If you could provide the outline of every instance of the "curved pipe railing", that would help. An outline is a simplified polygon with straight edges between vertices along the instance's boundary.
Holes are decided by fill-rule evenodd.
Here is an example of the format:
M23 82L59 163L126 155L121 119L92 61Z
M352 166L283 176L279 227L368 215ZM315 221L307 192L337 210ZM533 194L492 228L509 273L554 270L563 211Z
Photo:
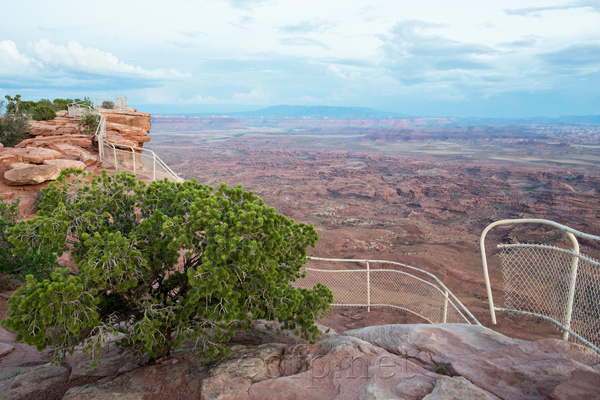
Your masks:
M338 270L329 270L306 267L304 270L330 274L364 272L366 275L365 283L366 289L366 303L354 303L350 302L342 303L335 303L335 299L333 305L342 306L355 306L366 307L370 312L370 308L374 306L386 306L405 310L422 318L430 323L435 323L431 319L420 313L416 310L411 309L407 306L390 304L376 303L371 303L372 283L371 275L379 273L388 273L404 275L440 294L443 298L442 313L442 317L440 322L445 323L447 319L449 305L460 317L465 322L471 324L482 325L464 305L435 275L421 269L397 262L384 260L358 259L339 259L315 257L310 257L311 260L338 263L359 263L366 264L366 269ZM391 269L371 269L372 263L388 264L397 266L422 274L423 278L418 277L411 273L406 271ZM431 281L424 279L428 277Z
M591 265L596 265L600 270L600 264L596 261L584 256L580 254L580 248L577 237L600 242L600 237L584 233L569 227L550 220L540 219L511 219L497 221L487 226L482 233L480 239L480 248L482 260L483 271L488 298L491 320L493 324L497 323L495 311L508 311L538 317L551 322L563 330L563 340L568 340L570 334L600 354L600 348L591 343L576 332L571 329L571 326L579 266L579 260L585 261ZM564 322L557 321L556 319L546 315L520 310L497 307L494 304L489 275L487 257L485 246L485 239L489 231L495 227L503 225L512 225L514 224L541 224L551 226L565 233L573 246L573 250L567 250L549 246L530 244L499 244L498 248L515 248L519 247L540 248L565 253L571 256L571 272L569 278L568 293L565 308Z
M104 115L89 106L76 103L70 104L68 110L70 118L80 118L86 113L93 113L100 116L100 120L95 132L95 135L99 143L99 153L100 159L109 163L119 169L119 164L117 158L117 151L125 151L121 149L127 149L131 151L133 169L122 166L120 168L142 175L148 176L157 181L157 165L161 167L172 179L178 182L185 181L180 177L155 153L151 150L145 149L138 147L109 142L105 137L106 133L106 121ZM136 168L136 155L142 156L147 153L153 161L151 172L147 173L141 170ZM113 148L114 160L109 160L104 154L104 145Z

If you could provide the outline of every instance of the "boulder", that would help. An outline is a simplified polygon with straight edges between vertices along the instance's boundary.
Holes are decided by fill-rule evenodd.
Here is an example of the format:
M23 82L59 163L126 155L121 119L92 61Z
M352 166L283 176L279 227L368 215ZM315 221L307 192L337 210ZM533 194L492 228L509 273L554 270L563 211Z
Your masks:
M56 179L60 173L60 168L55 165L37 165L29 167L9 170L5 172L4 177L8 182L9 185L27 185L43 183L43 182Z
M1 142L0 145L0 152L4 147L4 146Z
M86 166L90 166L98 163L98 158L99 157L88 154L81 154L79 157L79 161L83 162Z
M74 160L48 160L44 161L45 166L46 165L54 165L58 167L61 171L65 169L71 168L79 168L84 169L88 166L83 162Z
M434 367L441 364L447 364L458 356L476 354L492 350L502 349L510 345L523 342L517 339L512 339L485 327L465 324L405 324L403 325L388 325L372 326L348 331L343 334L356 337L380 347L394 354L403 355L417 359L421 362L428 364Z

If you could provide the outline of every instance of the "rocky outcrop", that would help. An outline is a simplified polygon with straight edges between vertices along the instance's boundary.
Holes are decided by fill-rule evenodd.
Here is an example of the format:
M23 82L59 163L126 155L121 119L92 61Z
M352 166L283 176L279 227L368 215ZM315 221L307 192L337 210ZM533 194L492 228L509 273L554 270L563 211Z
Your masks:
M106 352L96 369L87 368L79 362L70 366L72 379L103 378L95 382L73 387L65 393L63 400L146 399L185 399L190 398L256 400L279 399L405 399L409 400L464 399L548 399L597 398L597 389L600 382L600 368L598 356L591 351L571 343L550 339L533 342L511 339L486 328L461 324L373 326L349 331L343 334L326 334L314 345L298 340L289 331L278 337L266 330L264 323L257 323L252 330L234 338L230 345L231 353L224 359L210 362L199 357L190 344L171 358L158 364L135 367L141 360L128 357L116 358L116 352ZM66 385L70 374L45 367L40 367L25 374L0 381L0 390L12 399L22 399L26 397L13 394L20 386L36 387L38 377L47 372Z
M151 127L151 114L138 112L132 108L126 108L122 110L101 109L101 112L105 118L107 126L107 140L115 143L128 145L136 147L142 147L143 143L150 141L149 134Z
M67 111L58 111L56 118L51 120L39 121L31 120L29 125L28 134L37 138L52 137L66 135L71 135L75 133L79 133L79 121L74 119L69 119Z
M0 164L9 164L9 170L3 167L5 180L8 185L28 185L37 184L55 179L60 170L72 167L85 169L98 164L98 157L92 153L96 152L97 147L96 138L93 132L82 132L77 119L69 119L67 111L59 111L55 119L47 121L31 121L28 132L31 137L22 141L14 148L8 148L0 147ZM123 110L113 110L101 109L107 123L107 139L113 143L130 146L141 147L143 143L151 139L147 136L150 130L150 113L138 113L135 109L127 108ZM42 163L45 168L32 168Z

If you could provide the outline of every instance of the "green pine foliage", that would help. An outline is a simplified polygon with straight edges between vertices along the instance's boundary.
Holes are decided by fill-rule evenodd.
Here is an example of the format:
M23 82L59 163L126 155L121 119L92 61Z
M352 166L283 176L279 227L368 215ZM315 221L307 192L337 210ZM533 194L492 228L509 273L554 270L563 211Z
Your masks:
M56 113L52 108L51 106L45 105L38 105L33 109L32 114L32 118L37 121L48 120L54 119L56 117Z
M281 321L283 329L290 329L305 339L314 341L319 333L314 321L325 313L333 299L328 288L320 284L309 290L292 287L293 282L302 275L302 267L307 262L306 249L317 241L318 235L312 225L296 223L266 206L259 197L239 187L230 188L223 184L215 190L194 180L181 183L158 181L147 185L126 172L114 175L93 176L80 170L67 170L46 189L36 217L20 223L13 229L10 239L18 251L24 251L34 245L59 244L58 254L68 250L78 267L78 274L58 268L49 279L38 281L29 276L25 286L17 290L9 302L10 317L3 321L3 325L18 332L17 340L42 348L51 347L58 359L81 343L95 355L107 333L121 333L120 345L133 347L151 358L168 357L170 349L178 349L185 338L195 341L201 354L209 358L224 356L229 351L223 344L233 336L235 330L249 328L254 319Z
M96 132L98 125L100 122L100 115L90 112L85 112L82 117L79 123L79 130L84 133L89 132Z
M30 274L39 279L48 277L51 271L58 266L54 252L56 249L39 246L33 247L26 252L15 252L14 246L9 241L10 230L17 224L20 219L19 206L19 198L6 203L0 195L0 274L4 275L9 279L25 280L26 275Z
M25 114L12 112L8 112L5 114L0 116L0 143L7 147L12 147L19 143L26 135L27 130L29 126L29 117ZM2 107L2 103L0 103L0 108Z

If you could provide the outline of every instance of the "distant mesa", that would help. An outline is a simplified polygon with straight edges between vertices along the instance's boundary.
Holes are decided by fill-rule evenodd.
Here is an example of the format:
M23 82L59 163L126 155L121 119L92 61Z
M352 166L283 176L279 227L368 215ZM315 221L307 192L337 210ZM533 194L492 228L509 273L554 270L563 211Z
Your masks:
M369 119L392 118L408 118L408 114L381 111L363 107L342 107L320 106L299 106L279 105L265 108L254 111L234 113L229 115L241 118L286 118L297 119L304 118L327 119Z
M342 107L320 106L301 106L279 105L265 108L253 111L235 112L229 112L221 114L215 113L184 113L180 115L217 118L225 116L239 118L264 118L287 119L301 119L305 118L322 119L371 119L394 118L406 118L411 117L407 114L383 111L362 107Z

